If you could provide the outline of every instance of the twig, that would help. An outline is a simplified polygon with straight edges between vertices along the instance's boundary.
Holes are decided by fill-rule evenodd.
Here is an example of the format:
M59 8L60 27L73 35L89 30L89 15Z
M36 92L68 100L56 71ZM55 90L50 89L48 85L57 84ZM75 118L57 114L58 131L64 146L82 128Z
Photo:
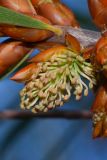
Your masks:
M43 113L34 114L30 112L26 112L22 111L24 112L20 111L22 112L18 111L2 111L4 112L0 112L0 119L23 119L27 120L33 118L51 118L66 119L91 119L92 115L90 112L86 111L58 111Z

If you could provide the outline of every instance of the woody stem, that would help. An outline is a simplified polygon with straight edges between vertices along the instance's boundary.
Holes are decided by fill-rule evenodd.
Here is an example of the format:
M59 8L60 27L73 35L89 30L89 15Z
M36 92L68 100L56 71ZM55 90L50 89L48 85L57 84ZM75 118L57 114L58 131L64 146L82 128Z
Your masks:
M22 119L26 120L34 118L49 118L64 119L76 119L74 120L81 119L90 119L92 118L92 114L88 111L57 111L44 113L40 113L34 114L30 112L24 112L20 111L22 112L14 111L1 111L0 114L0 119Z

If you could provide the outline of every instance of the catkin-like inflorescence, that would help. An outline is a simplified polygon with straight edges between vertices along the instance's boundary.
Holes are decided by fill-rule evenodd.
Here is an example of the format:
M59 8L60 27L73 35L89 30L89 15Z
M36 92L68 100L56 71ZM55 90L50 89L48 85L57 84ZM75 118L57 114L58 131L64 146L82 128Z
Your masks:
M71 96L75 94L76 100L80 100L82 96L82 92L86 97L88 94L88 90L92 88L96 83L95 77L95 73L92 65L84 60L81 56L76 54L72 51L70 49L66 49L64 53L62 54L55 54L48 60L49 61L37 63L40 68L38 72L39 73L33 73L31 80L27 83L20 93L21 99L21 108L24 109L29 109L33 112L35 113L40 112L46 112L51 109L55 108L57 106L61 106L65 103L64 102L68 101ZM89 87L84 81L88 80L89 84Z

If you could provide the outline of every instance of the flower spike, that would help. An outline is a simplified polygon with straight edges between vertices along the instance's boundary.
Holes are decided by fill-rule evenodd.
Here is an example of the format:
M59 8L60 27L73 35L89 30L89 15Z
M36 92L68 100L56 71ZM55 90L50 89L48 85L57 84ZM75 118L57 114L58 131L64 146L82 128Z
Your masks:
M72 51L68 48L64 46L57 46L57 48L53 47L53 48L47 50L49 54L51 55L47 56L48 55L46 51L44 51L39 54L33 59L31 60L34 64L34 60L37 64L38 68L38 72L33 72L33 73L28 82L25 86L20 93L21 99L21 108L24 109L29 109L33 112L35 113L40 112L45 112L56 107L57 106L62 106L65 102L69 100L73 93L74 94L76 98L76 100L80 100L83 92L85 97L86 95L87 97L89 88L91 89L96 84L95 75L94 70L93 72L93 67L90 63L86 62L85 61L80 55ZM89 87L85 84L84 79L88 80L89 84Z

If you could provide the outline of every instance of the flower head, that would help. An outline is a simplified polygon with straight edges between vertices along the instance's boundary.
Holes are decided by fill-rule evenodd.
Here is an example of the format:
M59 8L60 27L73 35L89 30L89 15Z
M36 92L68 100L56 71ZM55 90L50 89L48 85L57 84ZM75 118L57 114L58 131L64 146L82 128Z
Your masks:
M89 88L92 88L96 83L95 77L95 73L92 65L84 60L84 58L71 50L69 49L70 48L64 47L61 53L61 49L51 55L48 60L41 62L38 63L37 66L40 67L39 72L34 72L29 82L27 82L24 88L20 93L21 99L21 108L24 109L28 109L32 110L32 112L36 113L40 111L45 112L56 107L57 106L61 106L65 103L64 102L68 101L70 97L74 94L76 98L76 100L80 100L83 92L85 97L86 95L87 97ZM89 87L87 85L84 81L86 80L89 82Z

